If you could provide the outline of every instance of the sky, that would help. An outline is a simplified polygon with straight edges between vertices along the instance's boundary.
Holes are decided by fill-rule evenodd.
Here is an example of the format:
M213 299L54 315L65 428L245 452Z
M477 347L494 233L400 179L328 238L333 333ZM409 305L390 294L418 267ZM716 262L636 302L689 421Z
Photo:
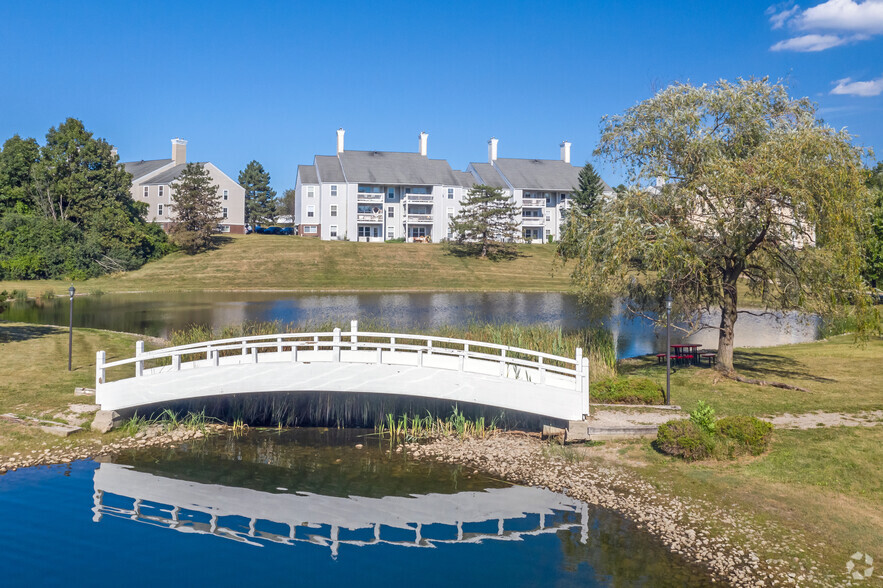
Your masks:
M428 132L428 157L447 159L455 170L487 159L487 139L499 138L499 157L558 159L561 140L572 141L572 163L593 162L612 185L624 179L622 171L593 156L602 116L618 114L673 83L710 84L717 80L767 76L786 82L793 97L809 97L818 107L818 116L837 129L846 128L859 145L883 151L883 0L814 0L803 3L670 1L592 2L519 1L374 2L170 1L0 1L0 141L17 134L44 142L46 131L71 116L82 120L88 129L116 146L123 161L171 157L171 138L188 139L188 161L212 161L234 179L250 160L258 160L271 175L271 185L279 192L294 187L298 164L311 164L315 155L334 155L337 128L345 129L346 149L417 152L419 131Z

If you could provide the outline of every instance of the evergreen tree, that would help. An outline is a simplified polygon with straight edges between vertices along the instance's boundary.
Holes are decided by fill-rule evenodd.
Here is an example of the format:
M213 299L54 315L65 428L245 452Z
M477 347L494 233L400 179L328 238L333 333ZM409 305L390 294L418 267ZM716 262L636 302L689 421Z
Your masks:
M245 217L246 223L252 226L266 222L273 223L278 215L275 198L276 192L270 188L270 176L258 161L253 160L239 173L238 182L245 190Z
M589 215L597 205L602 196L604 188L604 184L601 178L594 169L591 163L587 162L578 174L578 188L574 190L572 205L580 208L583 213Z
M211 184L211 178L203 165L198 163L188 163L178 178L172 183L173 205L173 223L170 230L172 241L186 252L192 254L209 249L213 245L212 236L218 224L222 219L221 204L217 196L218 186Z
M521 210L499 189L484 185L474 185L463 200L459 214L450 220L451 233L454 233L458 251L467 254L495 258L514 256L516 250L513 240L517 233L519 226L518 217Z

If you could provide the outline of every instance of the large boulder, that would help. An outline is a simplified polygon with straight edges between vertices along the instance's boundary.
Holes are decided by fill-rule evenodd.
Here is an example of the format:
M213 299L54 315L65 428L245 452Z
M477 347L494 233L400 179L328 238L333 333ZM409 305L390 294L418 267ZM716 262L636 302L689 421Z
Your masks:
M111 411L99 410L96 414L91 426L92 430L96 430L102 433L106 433L121 425L123 420L120 414L115 411Z

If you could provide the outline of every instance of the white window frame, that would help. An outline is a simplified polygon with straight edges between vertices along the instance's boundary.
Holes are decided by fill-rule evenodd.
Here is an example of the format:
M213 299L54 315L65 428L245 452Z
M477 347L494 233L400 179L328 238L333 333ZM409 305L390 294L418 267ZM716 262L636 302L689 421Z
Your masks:
M454 189L452 188L448 188L447 195L448 199L454 199Z
M315 188L311 186L307 187L306 186L307 196L307 197L311 198L315 197Z
M164 204L160 203L156 206L158 206L157 211L157 216L163 216L163 205Z
M143 197L145 198L149 198L149 186L143 186Z
M395 218L395 211L394 207L388 207L387 210L387 217L390 218Z
M161 198L164 196L164 187L165 186L161 185L159 186L158 187L158 197Z
M222 207L222 217L223 219L227 219L228 217L228 208L226 207Z
M395 189L391 187L392 188L388 188L387 195L388 200L394 200L395 196Z
M338 225L330 225L329 229L330 231L330 237L335 239L338 235Z
M307 218L314 218L315 216L315 205L308 205L307 208Z
M315 225L304 225L304 234L316 234L317 232L317 226Z
M224 189L223 192L223 200L228 200L228 197L229 193L227 189Z
M332 204L329 209L329 213L330 217L337 217L338 210L338 206L336 204Z
M330 191L330 195L334 197L335 197L339 194L338 193L337 185L331 185Z
M390 226L387 229L387 239L393 239L395 234L395 232L394 227Z

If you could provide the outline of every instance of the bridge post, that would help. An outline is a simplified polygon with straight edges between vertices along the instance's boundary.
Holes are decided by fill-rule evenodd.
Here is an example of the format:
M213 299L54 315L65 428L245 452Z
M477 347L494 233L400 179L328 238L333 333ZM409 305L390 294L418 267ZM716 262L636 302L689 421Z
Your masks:
M298 347L299 347L297 343L294 343L291 348L291 360L294 364L298 361Z
M463 353L459 357L459 361L458 368L460 372L465 371L465 360L468 355L469 345L464 343Z
M357 349L357 343L358 339L357 335L358 329L358 320L351 320L351 335L350 339L352 344L350 349L354 351Z
M106 352L103 350L101 350L96 352L96 391L99 387L99 386L105 382L106 374L106 370L104 366L106 359Z
M417 367L422 367L423 365L423 351L422 349L418 349L417 354Z
M279 353L283 353L282 337L277 337L277 352Z
M546 378L546 370L544 366L544 358L541 356L538 357L538 362L540 366L539 370L540 382L541 384L545 384Z
M212 364L215 368L219 366L219 350L211 350L211 356Z
M135 355L138 359L144 352L144 340L140 340L135 342ZM144 363L143 360L138 360L135 365L135 377L139 377L143 376L143 367Z
M176 354L172 356L172 365L174 370L176 371L180 371L181 363L181 356L178 354Z
M394 337L390 337L391 351L394 352L395 352L396 338Z
M577 347L575 353L575 369L576 373L575 382L575 390L580 393L582 392L582 377L583 379L582 368L583 366L582 361L583 351L581 347Z
M382 355L383 351L382 347L378 347L376 351L377 351L377 364L380 365L383 363L383 359Z
M504 348L501 352L501 356L502 360L500 361L499 372L501 377L508 377L508 373L506 368L507 366L505 359L506 357L506 351Z
M247 344L245 340L243 340L241 346L241 353L243 356L247 355Z
M583 363L583 388L582 392L583 400L583 414L587 416L590 414L589 382L589 361L587 357L583 357L582 361Z
M341 332L339 327L335 327L333 331L333 361L340 362L341 352L340 341L341 343Z
M251 350L251 363L257 364L258 362L258 349L254 346Z

